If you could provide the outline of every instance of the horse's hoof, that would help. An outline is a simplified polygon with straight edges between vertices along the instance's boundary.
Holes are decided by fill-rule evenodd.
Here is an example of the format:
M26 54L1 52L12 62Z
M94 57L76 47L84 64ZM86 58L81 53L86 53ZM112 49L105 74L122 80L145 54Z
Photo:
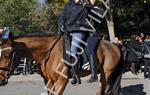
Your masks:
M0 80L0 86L4 86L8 83L8 79L2 79L4 80Z

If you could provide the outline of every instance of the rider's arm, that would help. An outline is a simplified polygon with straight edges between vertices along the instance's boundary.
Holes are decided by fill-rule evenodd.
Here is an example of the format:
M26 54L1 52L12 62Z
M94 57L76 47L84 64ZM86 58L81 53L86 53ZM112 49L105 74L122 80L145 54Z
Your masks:
M58 21L58 25L60 29L62 25L65 25L66 17L66 10L67 12L66 7L65 5L64 9L60 15Z

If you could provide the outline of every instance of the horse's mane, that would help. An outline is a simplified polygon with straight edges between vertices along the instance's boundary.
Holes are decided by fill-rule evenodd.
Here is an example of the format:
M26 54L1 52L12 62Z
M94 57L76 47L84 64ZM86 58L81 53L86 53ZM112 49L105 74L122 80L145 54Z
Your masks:
M15 39L19 38L30 37L52 37L58 35L57 33L52 33L54 32L50 33L46 32L48 33L45 32L43 33L34 32L36 33L27 33L18 35L14 37Z

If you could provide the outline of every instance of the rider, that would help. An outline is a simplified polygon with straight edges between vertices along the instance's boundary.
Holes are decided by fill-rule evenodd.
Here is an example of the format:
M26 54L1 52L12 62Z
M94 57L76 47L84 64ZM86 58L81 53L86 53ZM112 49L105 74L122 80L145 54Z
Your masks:
M90 63L91 75L90 79L87 81L88 83L95 82L98 80L97 73L97 67L96 69L98 61L96 54L97 47L99 42L99 39L98 32L89 32L89 37L88 35L87 42L86 53L89 63ZM93 7L95 4L96 0L90 0L90 2L92 5Z
M10 34L10 30L9 27L4 27L2 34L2 45L4 45L9 38Z
M86 27L87 23L86 25L85 21L86 23L85 18L86 18L88 13L87 11L80 0L70 0L65 6L63 11L59 18L59 28L60 28L62 32L67 32L67 34L68 34L72 37L71 44L71 54L75 56L77 55L78 49L76 46L76 45L80 45L82 43L78 40L76 40L76 37L81 40L83 41L85 38L85 33L87 32L80 30L81 25L82 27ZM80 65L79 60L80 62L79 58L78 61L76 65L75 66L75 72L72 73L75 73L77 77L74 77L73 75L73 80L70 82L73 84L79 84L81 83L80 76ZM72 60L73 62L73 57ZM74 67L73 68L74 70Z
M143 46L144 46L144 78L149 78L150 80L150 39L146 38L145 38ZM147 37L148 37L148 36L147 35Z
M142 47L142 43L137 40L139 40L139 36L137 35L133 35L131 38L130 42L128 46L130 51L129 52L127 60L129 60L130 63L131 61L131 72L135 74L137 74L138 68L139 59L141 59L138 57L142 57L142 50L143 52Z

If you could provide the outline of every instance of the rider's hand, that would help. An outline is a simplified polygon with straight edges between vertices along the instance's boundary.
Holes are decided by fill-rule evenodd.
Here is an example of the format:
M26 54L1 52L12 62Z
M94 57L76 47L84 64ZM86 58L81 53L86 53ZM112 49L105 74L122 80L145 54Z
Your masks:
M75 0L75 3L77 3L81 0Z
M61 25L60 31L61 30L63 32L65 32L65 28L64 25Z
M61 32L66 33L64 34L68 34L66 29L64 25L61 25L61 29L60 27Z

